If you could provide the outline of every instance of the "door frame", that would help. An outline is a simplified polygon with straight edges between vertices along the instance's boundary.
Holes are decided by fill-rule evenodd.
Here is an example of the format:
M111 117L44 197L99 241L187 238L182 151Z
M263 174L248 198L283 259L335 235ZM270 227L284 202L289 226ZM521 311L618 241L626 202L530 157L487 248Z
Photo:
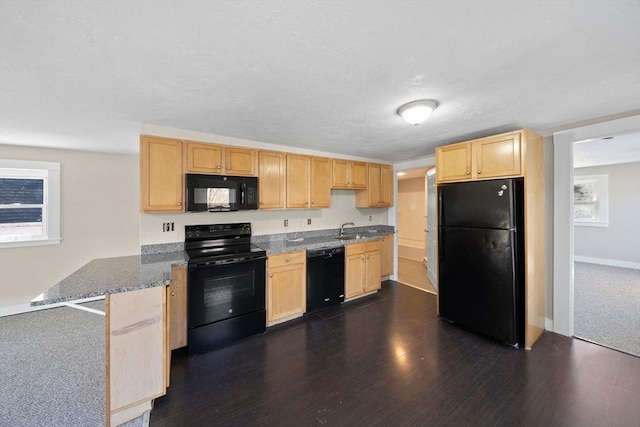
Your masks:
M391 280L397 281L398 277L398 232L397 216L398 196L398 183L397 172L404 171L411 169L430 167L435 166L435 155L424 157L408 161L400 162L393 164L393 191L394 203L392 208L388 209L387 223L393 225L395 229L393 246L397 250L394 250L393 269L393 274L390 276Z
M570 129L553 133L554 162L553 211L553 320L552 331L567 336L573 336L574 330L574 242L573 209L573 142L640 130L640 114L628 117Z

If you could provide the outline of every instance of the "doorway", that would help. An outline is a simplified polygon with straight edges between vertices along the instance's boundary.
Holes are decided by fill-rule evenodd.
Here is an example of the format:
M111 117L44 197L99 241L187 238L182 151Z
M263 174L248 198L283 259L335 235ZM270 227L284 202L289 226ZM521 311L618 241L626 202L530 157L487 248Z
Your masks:
M547 194L553 194L553 217L552 284L547 290L552 296L552 304L546 314L553 318L548 320L546 328L563 335L568 336L574 336L574 240L573 213L573 142L616 134L628 133L640 130L640 115L627 117L557 132L553 133L553 179L547 187Z
M405 170L397 173L397 190L398 198L397 215L398 235L397 244L398 264L398 282L414 287L433 294L438 292L428 277L429 266L436 261L429 259L428 246L429 239L428 196L429 181L427 172L432 168L423 167Z
M640 305L640 242L634 237L640 234L640 131L626 134L612 135L573 143L574 185L574 328L574 336L607 347L640 356L640 317L637 313Z

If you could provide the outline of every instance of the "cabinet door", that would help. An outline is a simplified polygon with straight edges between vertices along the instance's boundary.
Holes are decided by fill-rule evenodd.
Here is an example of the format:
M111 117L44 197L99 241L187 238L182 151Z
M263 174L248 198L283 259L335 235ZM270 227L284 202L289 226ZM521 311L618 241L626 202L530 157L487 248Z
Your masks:
M182 141L171 139L146 136L142 136L140 152L141 170L141 210L147 212L160 212L183 211L183 172L182 168L183 158L183 150Z
M350 188L349 181L349 161L337 159L332 159L332 188L341 189L346 189Z
M393 206L393 171L391 165L380 165L380 205L388 207Z
M514 133L496 137L484 138L475 142L474 148L474 155L476 163L475 171L477 179L491 178L509 176L516 176L521 174L521 137L520 133Z
M350 187L354 189L366 189L367 185L367 164L364 162L350 162Z
M259 209L284 209L286 201L285 164L285 154L281 152L261 151L258 154L259 199Z
M256 150L237 147L225 147L225 173L229 175L256 176Z
M394 241L393 234L382 235L381 254L381 276L388 276L393 274L394 244L393 246Z
M362 294L364 290L365 268L365 243L352 243L345 246L345 298L350 298Z
M369 206L373 207L380 206L381 202L380 185L381 164L374 164L370 163L368 166L368 186L367 186Z
M310 208L326 208L330 207L331 201L331 163L329 158L311 157L310 162Z
M187 141L187 172L192 173L219 174L223 173L222 165L223 151L223 147L218 145L193 142L191 141Z
M365 287L364 291L367 292L373 291L381 288L381 259L380 250L367 251L365 254L366 262L366 268Z
M267 292L267 317L269 325L278 322L276 321L295 317L304 313L306 305L306 277L304 264L293 264L291 265L273 268L268 269Z
M187 346L187 290L186 286L187 270L187 265L181 265L172 268L172 278L171 283L167 288L169 336L169 348L172 350Z
M362 294L364 289L365 261L365 255L362 253L347 254L345 258L345 298L350 298Z
M440 182L471 180L472 155L470 142L454 144L441 147L436 147L436 159L437 181Z
M309 208L309 180L310 174L309 157L304 155L286 154L286 208Z
M107 333L106 337L107 395L107 413L114 419L118 419L118 412L128 407L146 402L165 394L165 311L165 286L160 286L140 290L108 295L106 301L106 317Z

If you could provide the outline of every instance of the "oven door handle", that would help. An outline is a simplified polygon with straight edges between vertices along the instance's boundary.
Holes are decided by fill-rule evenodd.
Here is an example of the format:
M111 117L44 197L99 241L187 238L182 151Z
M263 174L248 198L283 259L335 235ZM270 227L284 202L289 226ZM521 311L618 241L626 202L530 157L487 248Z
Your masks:
M189 269L201 267L211 266L218 265L230 265L260 260L266 260L266 255L254 255L256 256L251 256L236 258L231 258L219 260L197 261L191 262L190 261L188 265Z

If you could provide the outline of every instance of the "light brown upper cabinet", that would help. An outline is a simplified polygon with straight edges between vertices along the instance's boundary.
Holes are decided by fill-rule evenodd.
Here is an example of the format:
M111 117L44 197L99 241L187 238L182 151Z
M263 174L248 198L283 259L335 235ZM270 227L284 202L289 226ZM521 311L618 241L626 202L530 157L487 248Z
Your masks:
M310 204L311 208L329 208L331 203L331 189L330 185L331 181L331 163L329 158L311 157L310 162L311 169L310 174Z
M256 175L256 150L240 147L228 147L217 145L188 141L186 142L187 160L187 173L224 174L231 175L252 176Z
M522 131L513 132L445 146L436 148L437 183L449 182L488 179L503 177L513 177L522 176Z
M258 158L259 199L259 209L284 209L286 206L286 181L285 177L286 161L285 153L269 151L258 151Z
M286 208L303 208L310 209L330 207L331 194L330 181L331 173L330 162L328 158L314 157L296 154L286 154Z
M367 165L365 162L351 161L339 159L332 159L332 188L337 189L366 189L367 185Z
M390 165L383 164L367 163L368 183L366 190L358 191L356 197L356 207L388 207L393 206L393 179L392 181L393 171Z
M140 151L141 191L141 212L178 212L183 210L183 145L182 141L173 139L142 135Z

